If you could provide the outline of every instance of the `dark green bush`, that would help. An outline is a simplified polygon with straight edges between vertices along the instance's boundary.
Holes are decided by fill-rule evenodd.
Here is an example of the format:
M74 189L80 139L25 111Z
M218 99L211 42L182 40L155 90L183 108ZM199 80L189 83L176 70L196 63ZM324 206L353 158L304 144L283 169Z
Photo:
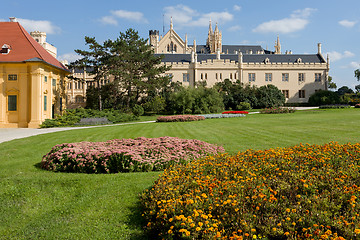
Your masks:
M282 106L285 104L285 98L283 94L276 86L270 84L265 86L261 86L257 91L257 95L258 103L256 107L259 108L272 108Z
M340 104L341 102L341 100L338 94L334 92L325 90L320 90L311 95L308 102L310 106L317 106L335 104Z
M135 116L142 116L144 113L144 108L140 105L136 104L133 108L132 111Z
M250 110L251 108L251 107L250 103L246 102L240 102L236 107L237 110Z

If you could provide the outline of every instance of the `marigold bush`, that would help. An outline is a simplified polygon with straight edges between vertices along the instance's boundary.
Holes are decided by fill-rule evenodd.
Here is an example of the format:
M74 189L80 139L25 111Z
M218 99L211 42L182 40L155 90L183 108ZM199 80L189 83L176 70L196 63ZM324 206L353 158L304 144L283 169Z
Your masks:
M67 143L57 145L52 148L50 152L43 156L41 167L48 170L64 172L95 173L109 173L141 171L157 171L178 163L184 163L190 160L209 155L224 152L224 148L198 140L189 139L183 139L172 137L148 138L141 137L134 139L116 139L105 142L89 142Z
M196 121L205 120L205 117L196 115L173 115L171 116L161 116L157 118L157 122L179 122Z
M350 144L340 145L335 142L323 145L299 145L287 148L279 148L262 151L248 150L233 156L225 154L211 156L193 161L185 165L177 165L165 170L153 187L142 194L141 201L144 206L144 215L147 221L146 229L153 238L172 239L254 239L258 238L273 239L360 239L360 180L359 176L360 166L360 144Z

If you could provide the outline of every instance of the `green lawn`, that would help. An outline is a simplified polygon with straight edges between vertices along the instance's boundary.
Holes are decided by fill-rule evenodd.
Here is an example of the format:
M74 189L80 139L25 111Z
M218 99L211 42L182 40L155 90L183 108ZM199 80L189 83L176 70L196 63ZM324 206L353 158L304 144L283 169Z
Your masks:
M56 144L67 142L88 141L103 141L116 138L124 138L174 136L182 138L194 138L224 146L227 152L234 153L250 148L255 149L290 146L300 143L311 143L322 144L331 141L337 141L343 143L359 141L360 123L360 109L337 109L335 110L321 110L299 111L293 114L274 115L254 114L242 118L222 119L212 119L196 122L174 123L151 123L132 125L99 127L46 134L8 142L0 144L0 239L146 239L142 230L142 223L141 212L138 205L138 194L152 185L160 173L130 173L106 175L96 175L55 173L42 170L36 167L43 156Z

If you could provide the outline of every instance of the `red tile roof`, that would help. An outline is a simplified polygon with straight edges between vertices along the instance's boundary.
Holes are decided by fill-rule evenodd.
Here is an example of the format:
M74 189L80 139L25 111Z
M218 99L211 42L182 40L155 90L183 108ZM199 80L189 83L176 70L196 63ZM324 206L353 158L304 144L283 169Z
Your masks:
M53 66L62 70L69 71L67 68L49 53L37 42L33 39L27 31L17 22L0 22L0 51L0 62L15 62L38 61L43 61ZM4 44L10 46L10 52L6 54L3 48Z

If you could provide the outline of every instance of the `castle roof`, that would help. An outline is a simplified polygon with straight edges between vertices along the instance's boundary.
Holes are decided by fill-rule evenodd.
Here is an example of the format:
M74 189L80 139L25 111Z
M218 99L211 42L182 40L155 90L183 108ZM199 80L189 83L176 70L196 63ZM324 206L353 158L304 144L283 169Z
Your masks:
M295 63L299 61L299 58L302 63L326 63L322 55L318 54L243 54L243 63L265 63L268 58L268 63ZM191 63L191 54L155 54L158 56L164 55L163 56L162 62L186 62ZM216 54L197 54L197 61L199 62L209 60L216 60ZM221 54L221 59L228 59L231 61L238 62L238 54Z
M17 22L0 22L0 46L1 50L0 57L0 63L9 62L19 63L24 62L43 62L53 66L61 70L69 72L67 68L54 57L43 48L39 43L35 41L25 29Z

